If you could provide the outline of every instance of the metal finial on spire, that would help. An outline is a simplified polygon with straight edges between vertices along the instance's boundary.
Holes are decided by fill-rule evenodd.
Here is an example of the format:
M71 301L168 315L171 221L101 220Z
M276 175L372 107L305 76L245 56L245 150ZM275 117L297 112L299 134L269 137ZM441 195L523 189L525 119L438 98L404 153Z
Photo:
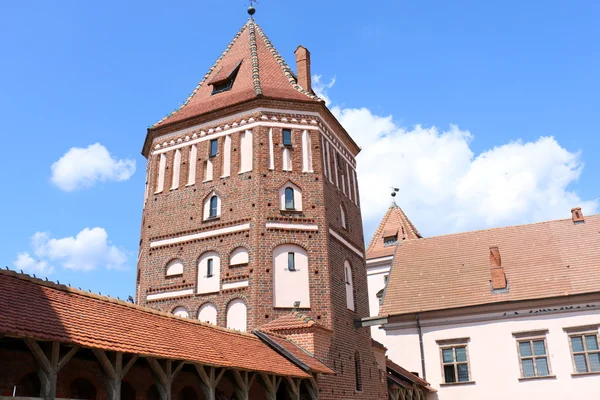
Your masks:
M399 193L399 188L393 187L393 186L391 187L392 191L391 195L392 197L392 202L395 206L396 205L395 198L397 194L398 191Z
M249 0L249 6L247 10L247 11L251 18L253 18L253 16L256 12L256 10L254 7L255 2L257 5L258 1L256 0Z

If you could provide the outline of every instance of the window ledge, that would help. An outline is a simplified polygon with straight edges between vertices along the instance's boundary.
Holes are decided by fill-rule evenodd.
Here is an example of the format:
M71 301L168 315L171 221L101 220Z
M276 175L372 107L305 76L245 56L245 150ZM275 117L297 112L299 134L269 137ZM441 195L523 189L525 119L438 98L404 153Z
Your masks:
M288 209L282 209L284 210L280 210L281 214L288 215L301 215L303 214L302 210Z
M234 268L247 266L250 264L247 262L243 263L235 264L230 264L229 266L230 268Z
M599 372L595 372L577 373L572 373L571 376L574 377L587 376L600 375L600 370Z
M477 382L473 381L466 381L468 382L464 382L446 383L441 383L440 385L441 387L452 386L471 385L473 385Z
M210 217L203 220L202 222L212 222L220 219L220 216L216 216L218 217Z
M552 379L556 379L556 375L549 375L547 376L542 376L526 377L522 377L517 380L521 381L530 381L535 380Z

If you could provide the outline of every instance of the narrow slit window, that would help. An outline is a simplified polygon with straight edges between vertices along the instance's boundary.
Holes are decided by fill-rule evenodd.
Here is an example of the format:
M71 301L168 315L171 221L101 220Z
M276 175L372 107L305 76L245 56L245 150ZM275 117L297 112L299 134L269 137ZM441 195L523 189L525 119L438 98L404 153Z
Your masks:
M293 252L288 252L288 270L291 271L296 271L295 262L295 253Z
M283 145L286 146L291 146L292 144L291 133L291 129L283 129L282 133L282 137Z
M294 191L293 189L289 187L285 189L285 209L288 210L293 210L295 209L294 198Z
M356 391L362 391L361 362L360 355L358 351L356 351L355 354L355 381Z
M211 258L207 260L207 267L206 276L207 278L211 278L213 275L213 259Z
M214 139L210 141L210 151L209 155L210 157L214 157L217 155L218 151L218 139Z
M210 209L209 216L210 218L214 218L217 217L218 209L218 197L216 196L212 196L210 200Z

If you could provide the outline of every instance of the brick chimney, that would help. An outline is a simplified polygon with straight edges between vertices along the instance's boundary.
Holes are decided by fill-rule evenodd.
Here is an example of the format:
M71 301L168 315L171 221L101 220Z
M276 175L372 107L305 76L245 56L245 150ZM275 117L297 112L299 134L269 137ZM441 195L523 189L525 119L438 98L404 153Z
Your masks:
M298 83L302 88L311 93L312 93L311 78L310 53L306 48L300 45L295 51Z
M583 223L585 222L583 213L582 212L580 207L576 207L571 209L572 217L573 222L577 224L578 223Z
M498 246L490 246L490 264L491 282L492 290L501 290L507 288L507 281L504 269L501 264L501 258Z

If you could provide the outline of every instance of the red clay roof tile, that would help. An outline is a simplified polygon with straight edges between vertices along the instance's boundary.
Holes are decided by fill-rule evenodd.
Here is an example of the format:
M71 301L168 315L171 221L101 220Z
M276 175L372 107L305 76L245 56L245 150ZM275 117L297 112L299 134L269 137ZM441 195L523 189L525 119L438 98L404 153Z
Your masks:
M305 378L309 375L277 353L253 335L229 330L155 311L121 301L95 295L46 282L9 271L0 271L0 332L19 337L28 337L40 340L49 340L106 350L220 366ZM197 346L184 346L183 337L186 342L202 344Z
M397 233L399 242L408 239L417 239L422 237L418 231L399 206L393 204L386 213L373 236L371 241L367 249L366 254L366 259L373 259L393 255L396 249L396 245L384 246L384 237L393 236Z
M590 293L600 291L600 215L585 217L585 223L575 223L570 219L476 231L408 241L399 246L394 259L381 311L382 314L401 314L512 301L529 300ZM490 283L490 246L498 246L508 286L506 291L493 293Z
M274 342L292 356L309 367L312 372L327 374L335 374L335 372L329 368L307 351L281 336L275 334L263 332L270 340Z
M158 127L190 118L249 100L261 96L269 98L317 102L321 101L318 97L299 86L291 70L255 21L249 20L236 35L219 58L207 73L181 107L156 123L153 127ZM211 84L220 81L230 73L240 60L243 60L232 88L227 91L213 95Z

